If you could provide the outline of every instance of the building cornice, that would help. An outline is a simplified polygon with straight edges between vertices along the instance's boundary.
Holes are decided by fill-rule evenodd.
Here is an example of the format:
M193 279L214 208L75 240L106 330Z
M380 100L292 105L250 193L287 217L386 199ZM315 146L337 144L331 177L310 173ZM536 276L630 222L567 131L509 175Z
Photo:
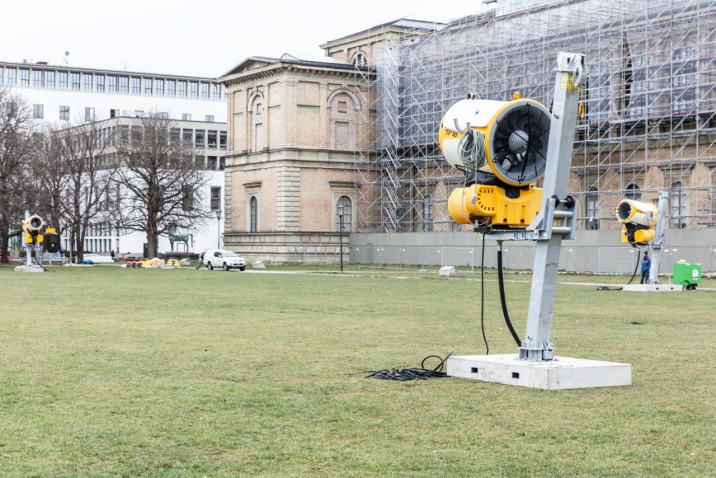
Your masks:
M259 80L285 75L293 75L300 74L308 76L333 77L335 78L350 79L361 78L367 76L374 77L376 73L371 70L357 70L353 68L341 68L333 66L319 66L278 63L255 69L222 77L220 81L228 87L249 83Z

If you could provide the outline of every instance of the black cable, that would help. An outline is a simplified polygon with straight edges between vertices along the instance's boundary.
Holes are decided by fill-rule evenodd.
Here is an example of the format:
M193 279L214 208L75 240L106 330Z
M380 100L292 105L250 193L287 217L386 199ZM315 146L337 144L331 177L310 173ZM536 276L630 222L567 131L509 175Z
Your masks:
M636 256L636 261L633 274L627 285L631 284L631 283L634 279L636 275L640 259L640 255L641 253L639 250Z
M483 339L486 347L486 355L489 355L489 346L486 337L484 325L484 269L485 247L485 238L486 228L482 228L482 241L481 264L481 327Z
M437 355L430 355L421 360L421 367L399 369L393 368L374 371L364 371L360 373L370 373L363 378L374 378L382 380L408 381L417 380L426 380L432 378L440 378L447 377L447 373L443 371L445 362L453 353L451 350L444 359ZM425 368L426 361L432 358L436 358L440 361L436 367L432 369Z
M503 315L508 328L513 338L519 347L523 344L522 343L511 322L506 305L503 276L503 261L502 250L501 246L498 248L497 255L498 279L499 289Z

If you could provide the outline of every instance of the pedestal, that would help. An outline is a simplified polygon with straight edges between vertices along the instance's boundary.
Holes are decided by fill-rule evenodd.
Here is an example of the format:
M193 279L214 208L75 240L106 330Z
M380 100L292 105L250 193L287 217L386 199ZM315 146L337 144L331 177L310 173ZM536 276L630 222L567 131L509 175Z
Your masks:
M640 292L679 292L684 290L683 286L679 284L634 284L630 285L623 285L623 291Z
M447 374L452 377L467 378L490 382L549 390L574 389L631 385L631 365L629 364L572 358L558 357L551 361L531 362L519 360L517 354L453 356L447 360Z

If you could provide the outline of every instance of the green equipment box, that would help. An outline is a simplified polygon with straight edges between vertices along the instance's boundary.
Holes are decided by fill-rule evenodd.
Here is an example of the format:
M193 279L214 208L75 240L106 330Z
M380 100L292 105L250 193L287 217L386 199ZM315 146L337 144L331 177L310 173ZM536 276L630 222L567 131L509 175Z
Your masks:
M680 284L689 289L695 289L697 284L701 284L701 264L696 264L681 262L673 263L673 280L674 284Z

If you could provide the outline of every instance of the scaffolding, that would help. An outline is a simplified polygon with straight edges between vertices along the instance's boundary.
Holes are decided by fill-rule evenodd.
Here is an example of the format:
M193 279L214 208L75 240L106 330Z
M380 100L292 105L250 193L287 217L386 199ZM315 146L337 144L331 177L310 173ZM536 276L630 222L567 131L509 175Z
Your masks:
M386 32L372 60L376 75L361 74L367 87L361 94L370 105L364 119L369 124L356 157L357 227L360 232L412 232L460 230L447 213L447 200L452 189L463 182L463 176L444 161L437 145L439 123L445 110L472 91L484 99L509 100L515 91L550 107L554 91L554 69L558 51L585 52L589 79L583 90L575 141L570 190L579 201L579 229L619 229L614 210L623 197L656 202L659 190L670 190L669 228L716 227L716 0L556 0L548 1L498 1L494 8L430 29L418 28L400 33Z

